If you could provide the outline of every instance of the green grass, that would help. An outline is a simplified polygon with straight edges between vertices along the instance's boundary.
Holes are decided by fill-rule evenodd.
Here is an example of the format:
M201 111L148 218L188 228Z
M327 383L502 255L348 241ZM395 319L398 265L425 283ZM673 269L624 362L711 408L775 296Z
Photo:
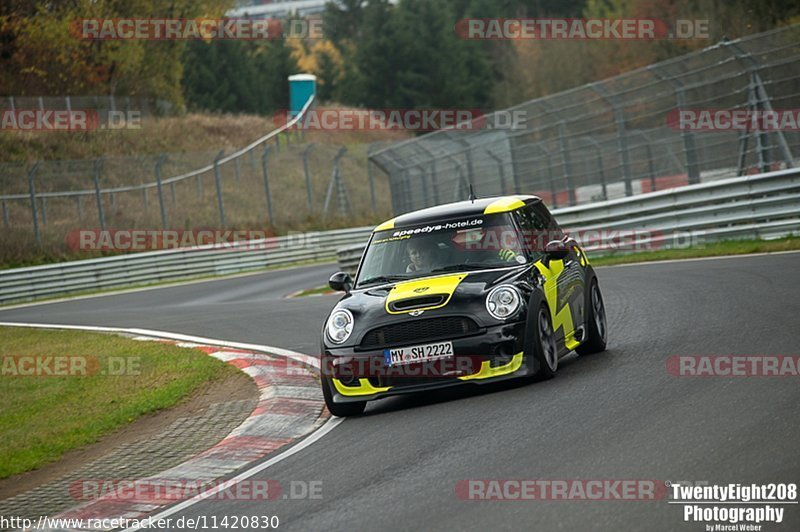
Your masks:
M701 247L695 247L684 249L668 249L635 253L608 255L593 257L589 254L590 262L596 266L613 265L668 260L709 257L731 255L739 255L756 253L800 250L800 237L788 237L774 240L732 240L709 243Z
M59 459L65 452L96 442L101 437L147 414L173 406L202 386L238 370L199 351L159 342L144 342L118 336L78 331L62 331L0 327L0 353L3 371L0 375L0 435L0 479L31 470ZM8 358L28 356L43 357L65 355L85 357L88 374L92 368L101 368L93 375L31 376L15 375L14 368L19 368L18 359ZM123 362L131 371L109 373L110 361Z

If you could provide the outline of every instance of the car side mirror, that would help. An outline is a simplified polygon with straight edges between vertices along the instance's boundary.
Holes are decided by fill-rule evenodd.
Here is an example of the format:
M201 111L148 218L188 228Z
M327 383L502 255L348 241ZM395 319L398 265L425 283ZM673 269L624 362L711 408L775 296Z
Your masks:
M345 272L337 272L331 276L329 280L329 287L335 291L343 291L347 293L351 291L353 283L351 276Z
M573 246L577 246L577 242L573 238L565 237L560 240L555 240L548 242L545 248L545 255L548 262L551 260L562 260L566 258Z

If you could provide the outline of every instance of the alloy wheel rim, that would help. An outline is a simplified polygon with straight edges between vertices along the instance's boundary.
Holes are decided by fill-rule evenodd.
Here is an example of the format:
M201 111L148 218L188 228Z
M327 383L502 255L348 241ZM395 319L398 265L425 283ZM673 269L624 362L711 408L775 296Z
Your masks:
M553 336L552 328L546 313L545 309L541 309L539 315L539 331L542 350L546 362L551 371L556 371L558 364L558 359Z
M598 288L596 284L593 289L592 295L595 323L600 336L605 342L606 336L606 319L603 301Z

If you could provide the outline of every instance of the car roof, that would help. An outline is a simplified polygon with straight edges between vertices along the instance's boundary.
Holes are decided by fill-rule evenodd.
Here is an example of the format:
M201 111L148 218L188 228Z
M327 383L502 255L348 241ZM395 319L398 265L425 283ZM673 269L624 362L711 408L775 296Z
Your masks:
M507 196L489 197L462 201L434 206L404 214L388 220L376 227L373 231L379 231L401 227L452 220L503 212L510 212L526 205L542 201L538 196L528 195L513 195Z

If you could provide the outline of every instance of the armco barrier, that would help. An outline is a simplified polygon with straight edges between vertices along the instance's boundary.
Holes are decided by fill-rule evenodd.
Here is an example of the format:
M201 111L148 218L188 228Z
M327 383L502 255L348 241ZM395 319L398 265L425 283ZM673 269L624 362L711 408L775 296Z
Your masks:
M191 277L227 274L314 261L338 259L342 270L354 272L371 231L370 226L279 237L224 246L218 245L142 253L34 267L0 271L0 303L30 300L91 290L129 286ZM676 236L700 231L704 241L741 238L768 238L800 233L800 169L788 169L779 171L723 180L553 211L563 228L600 230L645 229L655 234L651 242L669 247ZM587 246L590 251L605 251L597 247Z
M371 227L308 233L242 242L228 245L210 245L161 251L128 254L119 256L68 262L49 265L0 271L0 304L19 301L26 301L99 289L114 288L196 277L228 274L255 270L263 268L286 266L312 261L335 260L337 248L368 240Z
M685 241L687 237L700 236L702 242L729 239L754 238L771 238L800 233L800 169L788 169L766 173L727 179L575 207L552 210L562 228L582 231L601 230L606 232L640 229L647 230L653 236L642 242L661 247L671 247L675 241ZM351 273L355 271L363 251L363 244L344 247L337 252L340 269ZM590 245L585 248L595 254L610 251L598 245Z

